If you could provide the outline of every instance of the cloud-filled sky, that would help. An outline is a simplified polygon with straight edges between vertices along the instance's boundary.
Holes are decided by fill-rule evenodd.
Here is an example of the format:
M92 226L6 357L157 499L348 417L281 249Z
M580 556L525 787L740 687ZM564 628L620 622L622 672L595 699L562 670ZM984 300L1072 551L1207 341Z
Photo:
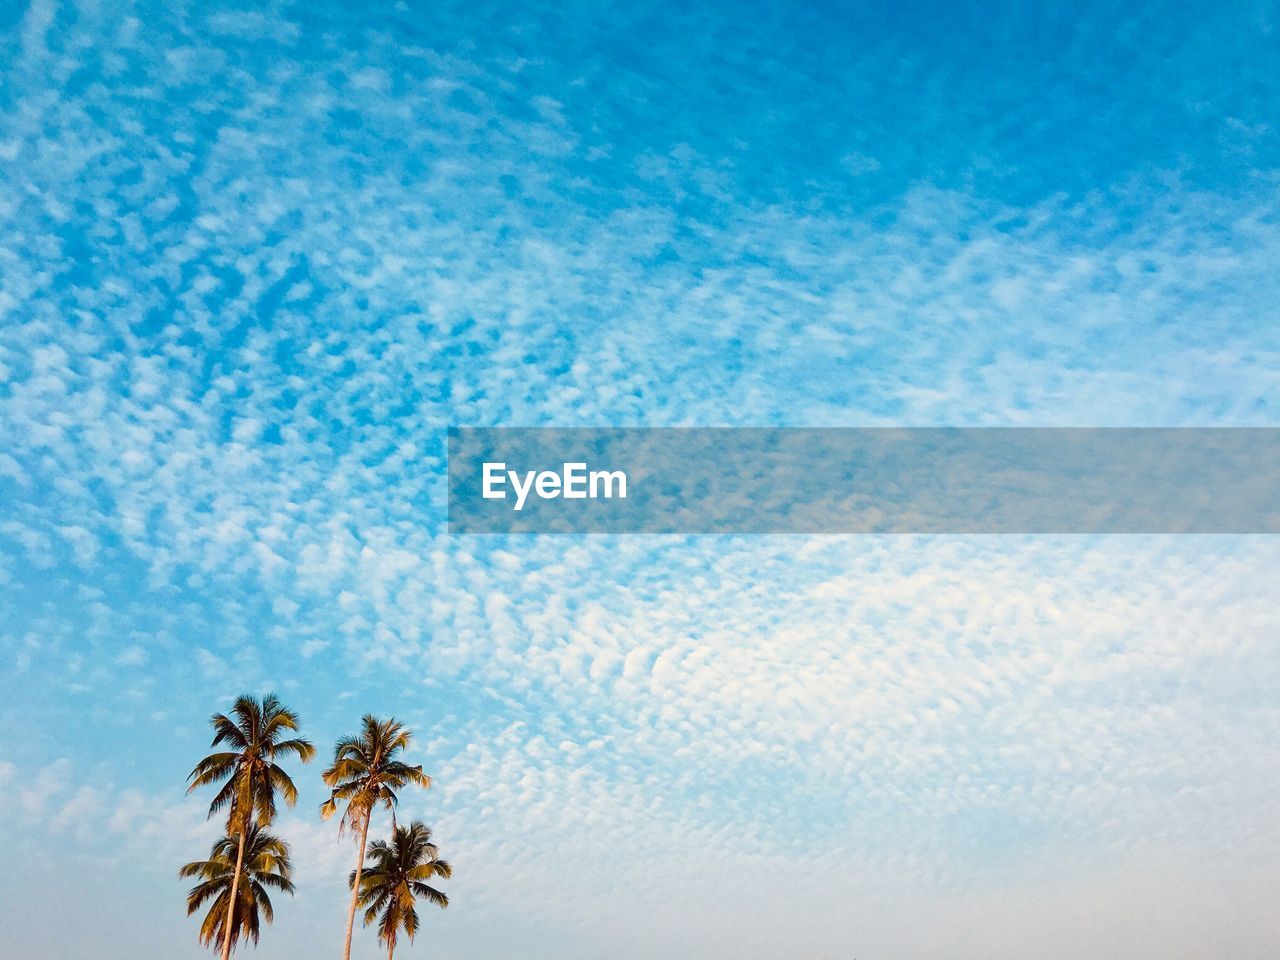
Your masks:
M408 956L570 958L1266 958L1274 956L1280 724L1280 542L1268 537L447 537L444 528L444 432L447 425L1280 426L1280 49L1274 4L885 5L137 3L10 3L0 15L0 548L0 921L8 954L33 960L202 956L175 868L203 854L215 829L183 780L208 743L207 715L241 692L278 691L323 750L369 709L402 717L436 786L403 804L430 823L457 873ZM296 850L298 897L281 903L257 955L290 960L338 950L351 845L315 813L323 794L316 767L297 769L302 801L279 825ZM366 930L355 955L382 955Z

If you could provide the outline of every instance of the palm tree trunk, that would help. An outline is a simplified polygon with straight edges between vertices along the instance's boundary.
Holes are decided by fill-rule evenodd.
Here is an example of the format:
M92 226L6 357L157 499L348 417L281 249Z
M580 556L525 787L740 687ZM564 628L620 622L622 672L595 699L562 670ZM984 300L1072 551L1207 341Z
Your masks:
M236 864L231 886L226 925L222 950L222 960L228 960L230 953L233 935L233 926L237 901L239 880L243 865L243 858L246 840L246 831L242 828L239 835Z
M354 921L359 895L360 882L365 854L367 837L372 810L366 812L362 820L355 871L355 875L345 937L343 960L350 960L351 949Z

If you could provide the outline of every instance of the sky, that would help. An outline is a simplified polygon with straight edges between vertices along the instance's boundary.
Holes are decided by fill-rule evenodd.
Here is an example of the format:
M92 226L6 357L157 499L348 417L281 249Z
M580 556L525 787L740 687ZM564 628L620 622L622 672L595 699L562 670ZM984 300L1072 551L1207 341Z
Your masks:
M339 950L352 843L318 818L323 758L366 711L403 719L434 787L404 795L400 817L422 817L455 868L448 911L430 911L410 955L472 960L938 958L1272 958L1279 935L1280 773L1280 540L1261 536L497 536L446 535L444 442L448 426L1280 426L1280 41L1275 3L933 4L129 3L0 5L0 797L0 922L7 955L32 960L202 957L176 872L217 834L185 778L208 745L207 717L241 693L275 691L300 714L322 760L293 771L302 797L276 826L295 849L297 896L280 900L255 956L299 960ZM355 957L382 956L372 931L357 931Z

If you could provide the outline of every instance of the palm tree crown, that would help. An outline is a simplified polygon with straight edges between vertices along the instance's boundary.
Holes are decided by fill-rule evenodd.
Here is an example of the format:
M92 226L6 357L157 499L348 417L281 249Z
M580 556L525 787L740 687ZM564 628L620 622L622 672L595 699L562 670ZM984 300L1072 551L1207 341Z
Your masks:
M436 877L450 878L452 870L447 862L438 858L438 848L431 841L431 831L419 821L406 826L397 827L390 842L379 840L369 846L367 865L359 880L359 905L365 908L364 922L366 926L378 921L379 941L387 945L389 958L393 956L399 931L403 930L413 940L417 932L419 919L415 908L416 900L421 898L441 908L448 907L448 896L425 882ZM349 885L356 885L356 872L351 871Z
M273 915L268 888L292 894L295 889L290 879L291 867L288 844L253 824L246 833L240 881L237 885L235 920L228 933L227 923L240 836L224 836L214 843L208 859L185 864L178 873L181 878L198 877L200 881L190 891L187 898L188 916L212 899L200 929L200 942L207 946L230 942L233 948L242 938L258 943L261 919L272 923Z
M396 791L409 784L430 788L431 778L423 772L421 766L411 766L397 759L411 742L411 733L393 718L381 722L371 715L364 715L360 734L341 738L336 742L333 763L323 774L323 780L331 789L331 796L321 806L322 816L327 819L336 812L340 803L346 804L341 823L345 827L355 827L370 814L375 806L382 805L393 811L398 799Z
M211 754L200 761L189 776L189 793L199 787L225 780L210 804L209 816L225 808L228 813L228 833L236 833L254 819L259 826L267 826L276 814L275 796L278 790L290 807L296 803L297 791L293 781L275 761L278 756L294 755L304 763L311 760L315 752L311 743L303 738L280 739L284 735L298 730L298 715L283 706L273 693L259 700L245 694L237 698L229 715L215 714L209 719L216 733L210 746L225 745L226 749Z

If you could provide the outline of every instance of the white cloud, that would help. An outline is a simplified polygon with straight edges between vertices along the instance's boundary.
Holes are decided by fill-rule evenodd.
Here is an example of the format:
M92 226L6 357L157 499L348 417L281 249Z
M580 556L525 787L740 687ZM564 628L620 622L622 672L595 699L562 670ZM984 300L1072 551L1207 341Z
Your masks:
M216 700L272 676L352 715L370 698L417 714L430 733L435 790L407 802L457 850L459 899L586 931L619 955L690 954L714 941L727 955L792 956L840 942L922 957L968 937L970 916L991 932L983 949L1099 956L1108 933L1131 938L1141 906L1178 904L1151 948L1213 943L1198 870L1241 898L1234 916L1266 936L1242 863L1267 835L1276 768L1274 545L1258 540L685 539L468 541L441 535L441 428L449 423L854 424L1257 424L1274 422L1280 352L1267 311L1280 299L1274 189L1266 176L1235 189L1154 176L1081 197L1047 193L1018 204L918 181L873 213L753 194L729 158L683 141L637 145L600 139L564 90L534 96L515 82L537 66L416 49L407 63L384 54L385 35L319 38L323 72L284 58L265 73L230 68L235 41L300 41L301 28L264 13L217 13L170 45L138 21L57 20L53 6L33 5L24 22L25 79L7 150L23 192L0 200L7 233L0 339L0 473L15 479L0 522L5 576L37 599L0 641L4 662L106 733L122 729L111 708L201 720ZM0 765L23 825L71 832L97 821L138 870L168 871L212 836L201 806L144 783L100 784L81 760ZM349 845L301 813L283 821L307 875L345 871ZM1026 864L1062 862L1064 839L1099 880L1092 893L1073 876L1009 900ZM889 142L844 152L842 183L863 182L894 166ZM76 257L73 236L100 254L90 280L52 281ZM624 183L602 205L574 151ZM802 917L813 941L779 943L778 917ZM100 54L95 82L70 84L66 64ZM201 88L192 110L167 110L176 83ZM1155 894L1114 863L1150 864ZM654 929L620 945L607 931L635 930L637 913ZM64 589L92 580L100 598Z

